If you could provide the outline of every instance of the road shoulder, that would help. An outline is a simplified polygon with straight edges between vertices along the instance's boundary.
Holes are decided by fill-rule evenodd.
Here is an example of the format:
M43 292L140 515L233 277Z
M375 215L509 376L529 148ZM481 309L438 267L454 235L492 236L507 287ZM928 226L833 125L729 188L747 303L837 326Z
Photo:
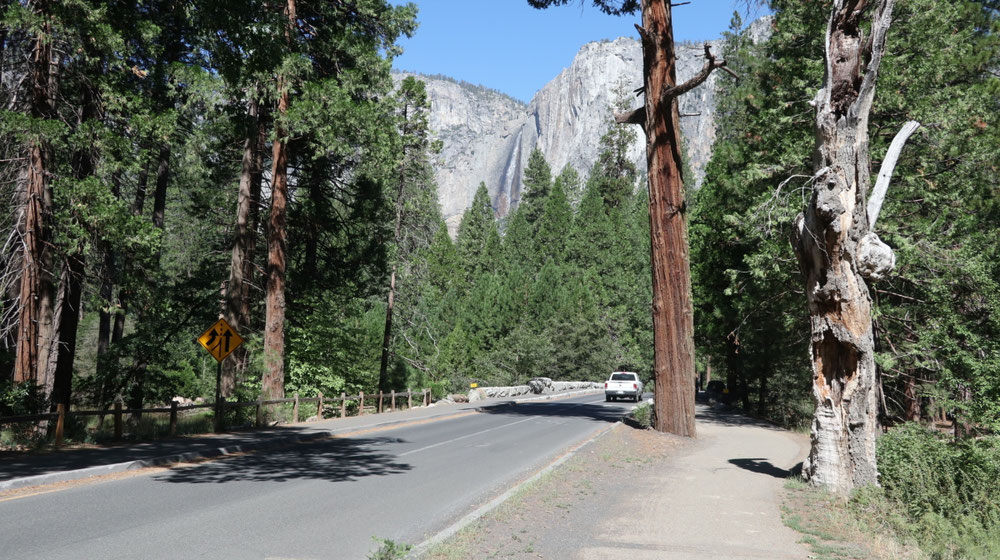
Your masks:
M576 453L560 467L517 491L514 496L423 556L437 560L468 558L509 558L636 559L669 557L674 559L755 558L806 558L809 554L797 541L799 536L781 523L780 506L783 478L805 448L801 436L751 422L745 423L716 418L700 418L698 441L618 425ZM748 453L741 440L759 453Z

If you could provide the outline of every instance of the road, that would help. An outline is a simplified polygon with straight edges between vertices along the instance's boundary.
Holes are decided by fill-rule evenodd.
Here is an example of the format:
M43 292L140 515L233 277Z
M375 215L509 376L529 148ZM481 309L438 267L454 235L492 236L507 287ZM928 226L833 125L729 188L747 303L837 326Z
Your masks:
M0 503L3 530L0 536L0 557L25 560L129 558L156 559L197 558L224 559L363 559L375 546L374 537L412 544L423 541L619 418L633 404L605 401L600 393L561 400L513 404L488 408L475 414L216 461L28 496Z

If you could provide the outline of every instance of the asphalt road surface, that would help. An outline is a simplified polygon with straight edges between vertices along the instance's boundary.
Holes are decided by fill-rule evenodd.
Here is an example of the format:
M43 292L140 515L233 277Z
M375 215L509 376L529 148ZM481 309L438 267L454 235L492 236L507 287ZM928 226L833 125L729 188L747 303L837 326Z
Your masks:
M241 456L117 480L101 482L0 502L0 558L31 560L130 558L135 559L363 559L376 548L375 537L411 544L423 541L524 478L565 451L622 416L633 404L620 402L605 403L601 393L560 400L504 405L466 416Z

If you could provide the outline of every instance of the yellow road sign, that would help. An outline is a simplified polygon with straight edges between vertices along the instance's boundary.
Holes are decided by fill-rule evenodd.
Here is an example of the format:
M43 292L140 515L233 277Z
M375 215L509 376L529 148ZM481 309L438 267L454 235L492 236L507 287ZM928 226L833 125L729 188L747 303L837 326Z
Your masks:
M217 361L221 362L231 353L243 343L244 339L223 319L219 319L216 323L202 334L197 340Z

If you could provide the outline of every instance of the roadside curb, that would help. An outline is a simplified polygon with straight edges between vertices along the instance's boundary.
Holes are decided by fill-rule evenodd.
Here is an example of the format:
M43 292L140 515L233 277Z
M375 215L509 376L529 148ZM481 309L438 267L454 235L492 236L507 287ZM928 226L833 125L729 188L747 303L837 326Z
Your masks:
M422 421L441 420L471 412L478 412L483 408L506 405L511 403L550 400L580 395L595 390L578 390L564 393L500 402L483 402L482 406L466 407L459 410L449 410L419 418L401 419L389 419L362 426L316 429L307 433L275 438L266 441L254 442L224 446L207 450L186 452L69 470L9 479L0 481L0 493L35 486L72 481L152 467L161 467L181 463L220 458L244 453L264 451L299 444L312 443L345 434Z
M463 517L453 524L413 547L406 558L410 560L418 560L431 551L432 548L442 543L454 535L501 505L523 488L556 469L578 453L582 449L589 445L619 424L623 423L622 419L594 432L590 437L571 448L526 479L521 481L498 496Z

